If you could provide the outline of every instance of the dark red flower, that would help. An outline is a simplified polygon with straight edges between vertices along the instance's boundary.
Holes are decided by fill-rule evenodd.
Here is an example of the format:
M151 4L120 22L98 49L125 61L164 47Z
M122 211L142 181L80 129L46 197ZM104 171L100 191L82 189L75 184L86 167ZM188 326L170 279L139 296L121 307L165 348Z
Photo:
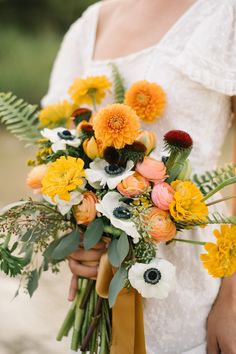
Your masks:
M172 130L170 131L164 135L164 141L167 145L177 147L175 148L184 149L188 149L192 147L193 143L193 141L190 135L184 131L178 130Z

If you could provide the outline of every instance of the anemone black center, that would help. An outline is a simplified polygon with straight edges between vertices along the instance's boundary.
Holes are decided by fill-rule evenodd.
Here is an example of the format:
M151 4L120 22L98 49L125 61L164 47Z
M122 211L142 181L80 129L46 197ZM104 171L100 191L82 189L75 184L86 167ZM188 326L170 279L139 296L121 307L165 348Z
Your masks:
M130 219L131 215L131 214L128 208L121 206L119 207L118 207L113 210L113 214L116 218L121 219Z
M156 268L151 268L146 270L143 276L146 283L148 283L154 285L156 284L160 281L161 277L161 272Z
M60 138L66 140L74 140L75 137L73 136L69 130L65 130L61 132L59 132L57 133Z
M104 167L106 173L113 176L121 175L124 171L125 170L124 168L119 166L115 164L110 164L106 166L105 165L105 169Z

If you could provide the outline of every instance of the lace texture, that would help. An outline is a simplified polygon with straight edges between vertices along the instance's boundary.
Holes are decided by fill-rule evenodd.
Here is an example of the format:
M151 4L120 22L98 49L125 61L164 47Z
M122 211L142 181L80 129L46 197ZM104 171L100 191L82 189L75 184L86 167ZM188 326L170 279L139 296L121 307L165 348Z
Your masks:
M190 133L195 144L191 158L194 171L200 173L215 167L226 135L231 123L231 96L236 95L236 0L198 0L171 29L158 44L134 54L113 60L92 61L92 57L98 14L100 3L89 8L79 20L72 25L64 39L53 69L48 93L42 101L44 105L67 98L67 89L76 77L83 76L105 74L111 78L110 62L116 63L128 88L134 81L146 79L160 84L167 93L168 101L166 110L163 117L153 124L143 124L144 128L155 130L160 147L163 134L171 129L183 129ZM147 354L206 354L205 342L206 332L206 319L219 290L220 281L210 277L200 264L199 255L203 248L185 244L161 245L158 254L176 265L178 278L177 289L165 300L144 300L145 330L147 346ZM186 231L180 236L206 241L212 238L212 226L201 230ZM102 105L111 103L113 98L111 93ZM162 153L159 147L155 153L159 158Z

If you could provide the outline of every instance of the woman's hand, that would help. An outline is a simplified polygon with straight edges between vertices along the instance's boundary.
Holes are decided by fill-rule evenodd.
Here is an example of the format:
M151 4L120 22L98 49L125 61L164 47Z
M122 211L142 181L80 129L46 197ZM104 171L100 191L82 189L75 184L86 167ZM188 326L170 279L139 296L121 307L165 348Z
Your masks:
M216 301L210 313L208 318L207 329L207 342L208 354L236 354L236 274L231 277L224 279L218 296Z
M70 255L69 260L69 267L73 275L71 281L68 298L69 301L73 301L75 297L77 289L77 280L78 276L89 278L96 278L100 259L102 255L106 249L106 245L104 242L100 242L92 249L87 251L83 248L82 244L79 249Z

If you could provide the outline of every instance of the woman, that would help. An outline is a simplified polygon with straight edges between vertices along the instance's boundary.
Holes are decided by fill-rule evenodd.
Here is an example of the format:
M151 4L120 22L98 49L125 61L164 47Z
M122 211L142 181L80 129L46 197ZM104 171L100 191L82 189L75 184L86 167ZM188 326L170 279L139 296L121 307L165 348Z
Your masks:
M163 118L151 125L144 124L145 127L156 131L159 143L165 132L171 129L184 129L190 133L194 141L192 160L194 171L200 172L214 168L225 137L231 122L232 102L236 92L236 0L109 0L94 5L88 9L81 19L74 23L65 37L53 69L49 92L43 101L44 105L65 98L67 89L76 77L83 76L105 74L111 78L110 62L115 63L123 76L127 87L135 81L144 79L156 82L164 88L168 97L167 109ZM176 265L178 277L177 289L165 300L149 300L144 302L145 328L147 354L189 354L218 353L231 354L236 353L236 275L221 281L210 278L199 263L200 248L189 245L160 246L159 254ZM97 275L97 267L87 267L79 263L85 260L99 260L105 246L101 243L93 250L85 252L82 248L71 255L69 263L73 276L69 299L72 300L75 292L77 275L92 277ZM201 240L210 240L212 228L206 228L200 231L192 231L191 238ZM104 104L111 102L110 95Z

